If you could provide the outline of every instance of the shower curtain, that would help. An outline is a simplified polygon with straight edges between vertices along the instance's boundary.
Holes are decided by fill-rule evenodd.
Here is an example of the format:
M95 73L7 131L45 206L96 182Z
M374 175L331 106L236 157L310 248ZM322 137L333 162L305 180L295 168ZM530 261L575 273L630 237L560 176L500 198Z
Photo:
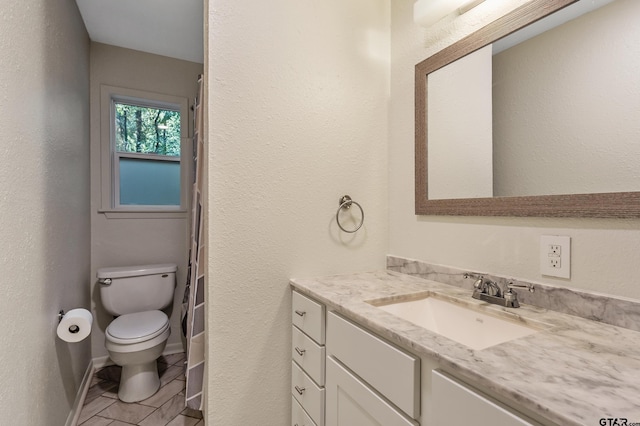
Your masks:
M202 103L203 95L203 77L201 74L198 79L198 93L194 106L194 129L193 144L195 179L193 184L191 242L186 287L183 302L182 328L186 338L187 346L186 387L185 398L187 407L197 410L202 410L205 360L204 355L205 333L205 302L204 298L205 250L203 242L203 203L202 198L204 151L204 131Z

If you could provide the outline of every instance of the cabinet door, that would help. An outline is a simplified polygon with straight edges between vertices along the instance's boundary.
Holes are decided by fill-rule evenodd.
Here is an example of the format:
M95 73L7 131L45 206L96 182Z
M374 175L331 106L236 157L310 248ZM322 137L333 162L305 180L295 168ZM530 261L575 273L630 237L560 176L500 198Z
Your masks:
M418 423L408 419L342 366L331 357L328 357L326 365L326 426L414 426Z
M516 414L506 407L493 401L469 388L460 382L435 370L432 373L432 398L433 416L431 424L441 426L473 425L478 426L535 426L535 424L528 421Z
M331 311L327 318L327 355L334 357L393 404L412 418L417 419L420 415L420 359L396 347L359 326Z

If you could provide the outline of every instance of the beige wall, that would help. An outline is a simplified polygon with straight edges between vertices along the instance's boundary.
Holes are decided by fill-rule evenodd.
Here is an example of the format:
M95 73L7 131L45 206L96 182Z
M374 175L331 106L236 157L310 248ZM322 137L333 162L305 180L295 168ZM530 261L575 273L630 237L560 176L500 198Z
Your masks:
M0 316L3 325L0 341L0 423L23 426L40 425L63 425L68 417L82 378L90 362L90 340L72 344L63 342L56 337L57 311L81 307L88 308L90 303L88 286L90 229L89 224L89 39L74 1L27 0L19 2L3 1L0 14L0 125L2 132L0 163L0 258L1 279Z
M619 0L494 56L494 153L497 166L494 171L496 195L503 196L634 191L640 188L640 80L640 27L637 22L640 11L640 3L636 0Z
M389 96L388 52L389 6L386 0L364 0L288 1L212 0L208 17L209 128L208 205L208 367L207 423L214 425L285 425L290 419L290 342L291 330L289 278L384 268L387 243L387 119ZM340 195L349 194L363 206L366 214L365 226L353 236L339 232L334 219Z
M91 64L90 71L91 93L91 272L89 282L92 294L92 310L95 319L92 336L92 354L94 359L105 357L107 353L104 347L104 331L113 317L104 311L100 302L96 273L100 267L139 265L139 264L175 262L179 267L177 278L178 282L173 307L170 311L172 333L167 343L179 349L182 342L182 334L180 328L180 308L185 286L190 216L185 213L178 218L155 217L143 214L133 218L108 218L104 213L100 213L102 188L101 183L100 130L100 85L107 85L188 98L191 106L197 89L197 76L202 73L202 64L194 63L97 43L91 43Z
M389 156L389 253L437 263L601 292L640 299L640 289L637 276L637 255L640 244L640 220L523 218L443 217L414 216L413 181L414 120L413 89L414 65L444 47L454 42L506 12L506 7L515 7L524 1L502 2L486 2L454 21L448 18L429 30L422 29L412 23L413 0L392 1L391 86ZM568 280L541 277L539 270L539 236L548 234L572 236L572 278Z

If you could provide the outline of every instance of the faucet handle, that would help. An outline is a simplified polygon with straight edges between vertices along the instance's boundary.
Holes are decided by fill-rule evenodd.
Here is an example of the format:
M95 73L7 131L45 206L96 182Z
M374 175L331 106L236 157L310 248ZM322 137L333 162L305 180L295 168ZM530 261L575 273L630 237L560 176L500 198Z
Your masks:
M512 281L507 282L507 287L510 291L515 288L520 288L528 290L530 292L534 292L535 288L533 284L516 284Z
M485 286L484 281L484 277L482 276L478 276L477 280L475 281L473 286L474 286L475 289L484 289Z
M473 286L474 290L474 295L477 291L477 293L484 291L485 287L484 281L484 277L481 275L467 272L467 273L462 274L464 279L473 278L475 279Z

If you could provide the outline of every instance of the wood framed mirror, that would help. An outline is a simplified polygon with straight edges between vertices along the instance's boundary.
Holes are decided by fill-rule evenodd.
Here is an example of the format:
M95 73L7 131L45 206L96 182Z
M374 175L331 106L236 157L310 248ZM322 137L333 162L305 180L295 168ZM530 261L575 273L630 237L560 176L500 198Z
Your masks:
M489 146L488 154L477 154L473 151L480 138L473 127L469 133L474 136L461 136L470 145L452 148L457 152L467 153L470 158L446 166L435 142L436 129L445 135L443 145L452 145L445 127L429 121L441 106L427 96L438 91L434 88L430 89L430 76L433 81L445 68L486 48L490 50L514 34L528 31L535 26L545 26L544 21L554 20L585 4L595 2L584 0L535 0L526 4L419 63L415 66L415 214L423 215L567 217L640 218L640 95L640 71L634 82L621 84L621 92L631 92L633 105L623 107L631 113L620 121L630 126L621 137L621 124L602 124L602 131L596 131L588 127L591 122L599 121L586 118L580 108L582 101L575 100L566 107L555 107L543 121L532 127L555 129L555 124L549 124L550 116L559 116L561 124L568 121L560 112L567 112L583 119L581 128L566 135L553 134L539 137L551 146L542 147L547 158L549 150L561 152L565 140L575 139L581 151L566 158L558 157L558 165L549 167L562 168L562 173L551 179L551 186L533 190L523 189L523 195L509 193L498 181L499 174L492 165L508 164L519 173L527 168L529 161L540 154L522 153L516 154L527 160L525 164L510 160L506 161ZM469 175L468 181L481 181L480 174L485 175L489 166L489 184L476 195L469 195L462 191L449 196L446 189L435 191L437 181L450 182L466 171ZM630 42L615 43L633 50L620 53L624 56L637 56L637 65L612 64L613 73L628 70L633 76L640 67L640 42ZM515 118L495 118L496 106L489 103L489 125L485 119L484 128L489 127L490 136L504 133L502 129L496 130L496 121L515 123ZM626 146L617 150L622 159L608 161L606 148L618 139L628 139ZM602 11L620 2L621 6L640 8L634 0L599 0ZM566 72L579 91L589 94L600 84L587 85L570 72ZM534 141L516 142L512 136L500 144L512 148L518 144L531 148L542 144ZM530 182L543 182L549 173L544 171L545 166L532 166L541 175L526 178ZM468 123L455 116L449 126L464 128ZM578 40L583 46L591 38L599 40L602 33L594 31L583 40ZM575 178L578 185L575 190L563 188L564 180L571 180ZM598 146L585 145L589 134L598 135ZM584 169L585 176L578 175L571 170L572 162ZM546 88L532 91L559 96L554 88ZM527 101L526 105L547 105L549 101ZM593 180L593 189L584 189L581 184ZM433 174L438 167L446 170L443 176ZM488 95L494 104L498 98L495 91ZM628 172L630 177L616 175L618 169ZM581 19L588 19L592 11L582 12ZM472 102L468 102L470 109L483 110ZM489 90L496 85L489 73ZM606 41L602 41L603 49L612 50ZM605 107L607 111L592 114L608 115L611 108ZM590 159L580 159L581 153L587 153ZM603 178L596 176L594 172L601 169ZM582 66L587 70L592 71L598 67ZM529 126L529 116L525 115L525 123ZM537 62L555 63L554 59ZM614 26L622 28L628 26L621 23ZM525 39L540 38L530 34ZM584 131L588 136L575 136ZM509 184L517 179L506 178ZM576 53L579 58L590 56ZM640 14L630 17L636 21ZM608 63L607 58L598 63ZM619 81L618 77L607 80ZM602 90L611 92L610 87Z

